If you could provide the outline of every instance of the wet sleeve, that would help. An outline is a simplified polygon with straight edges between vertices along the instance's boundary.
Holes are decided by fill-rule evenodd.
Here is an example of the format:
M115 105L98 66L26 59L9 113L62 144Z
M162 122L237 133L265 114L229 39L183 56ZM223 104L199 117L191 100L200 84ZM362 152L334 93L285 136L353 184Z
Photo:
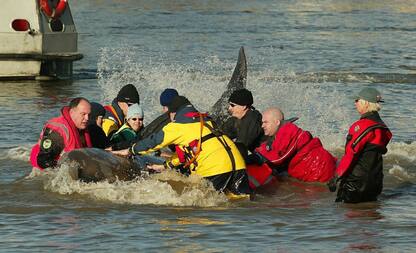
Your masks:
M297 138L298 140L300 134L305 133L304 131L300 131L297 127L288 128L288 126L279 130L280 131L285 131L278 134L271 145L271 150L267 150L266 145L262 145L256 150L265 157L273 164L276 166L281 165L289 161L297 151L296 147L297 143Z
M353 141L349 141L346 146L344 156L342 157L336 170L336 174L338 177L342 177L352 166L368 142L369 143L374 137L374 132L369 132L369 133L365 135L365 137L360 140L354 147L353 145L354 139L357 139L351 136L352 140Z
M101 127L100 127L96 125L89 125L88 128L88 130L90 134L92 145L93 147L97 148L104 149L110 146L109 140L108 139Z
M256 143L263 134L263 130L261 126L261 120L251 117L253 118L248 118L242 121L240 128L240 130L238 133L237 138L234 142L245 144L243 145L249 149L253 149L256 145Z
M64 141L62 137L56 132L49 129L45 129L43 137L40 142L40 151L37 157L37 164L43 168L53 167L56 166L58 160L60 155L64 148Z
M111 146L113 150L119 150L128 148L132 146L138 139L135 133L134 134L131 130L125 129L124 130L120 132L116 135L113 135L112 140Z
M235 123L235 119L231 117L231 118L228 119L221 125L220 130L232 140L235 140L237 137L237 133Z
M142 139L146 138L155 133L159 132L165 126L169 123L170 123L170 119L168 113L164 113L158 117L150 123L144 127L144 128L141 132L140 139Z
M132 146L131 151L134 154L146 154L154 152L162 148L174 143L179 138L181 133L178 130L175 123L170 123L165 126L162 130L155 134L153 134L147 138L144 139L137 142Z

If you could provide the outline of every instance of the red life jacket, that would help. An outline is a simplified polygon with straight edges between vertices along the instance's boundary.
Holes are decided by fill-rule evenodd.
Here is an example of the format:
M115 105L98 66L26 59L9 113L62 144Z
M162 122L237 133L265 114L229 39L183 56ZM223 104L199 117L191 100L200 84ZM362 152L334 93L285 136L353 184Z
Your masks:
M246 165L246 172L248 177L249 185L251 189L255 189L259 187L273 182L277 180L276 179L272 174L272 169L265 163L261 165L254 164L250 164Z
M117 121L115 122L118 126L119 129L123 124L123 122L118 115L116 111L112 105L107 105L103 107L105 108L104 109L109 113L110 113L111 117L115 120Z
M280 127L272 143L264 142L255 150L269 160L269 164L277 166L287 165L289 175L300 180L308 182L325 182L333 177L335 169L336 158L331 155L328 151L324 149L319 139L317 138L313 138L309 132L301 129L289 121ZM265 170L268 165L265 164L262 169ZM267 173L271 174L271 170Z
M69 107L65 106L61 111L62 115L59 117L54 118L48 121L45 125L40 135L38 143L34 145L31 152L30 159L32 166L42 169L37 162L37 157L40 151L40 142L43 137L45 129L49 128L50 129L56 132L63 138L64 142L64 148L63 152L68 152L72 150L81 148L86 147L92 147L92 145L89 133L86 129L83 132L83 138L84 136L86 146L83 145L79 134L79 130L75 126L69 114ZM59 154L54 160L59 160L60 156Z
M384 123L371 120L367 118L362 118L354 123L350 128L348 133L347 138L345 149L345 153L340 162L336 170L336 174L340 177L344 175L346 171L350 168L351 164L356 161L356 160L367 144L372 144L378 146L382 149L386 149L386 147L392 137L392 134L388 128Z

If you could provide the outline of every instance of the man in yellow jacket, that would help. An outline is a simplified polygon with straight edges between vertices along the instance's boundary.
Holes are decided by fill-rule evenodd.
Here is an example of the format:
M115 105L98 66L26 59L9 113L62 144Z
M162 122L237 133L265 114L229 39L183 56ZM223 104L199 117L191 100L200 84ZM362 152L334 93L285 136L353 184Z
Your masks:
M144 155L155 151L172 144L176 145L176 156L165 163L165 167L172 167L180 165L189 168L190 174L196 174L211 181L216 190L221 191L228 190L235 194L250 193L245 167L244 159L231 139L217 131L210 118L205 115L198 112L192 105L187 98L180 96L176 96L168 107L171 120L162 130L134 144L129 149L112 152L119 155Z

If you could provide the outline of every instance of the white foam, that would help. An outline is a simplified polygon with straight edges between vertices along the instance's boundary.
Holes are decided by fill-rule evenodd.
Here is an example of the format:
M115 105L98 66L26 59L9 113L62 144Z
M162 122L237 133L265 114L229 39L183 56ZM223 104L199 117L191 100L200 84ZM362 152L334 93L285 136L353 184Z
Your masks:
M27 144L20 146L1 151L2 154L0 156L1 157L0 159L5 160L9 159L23 161L29 161L30 154L32 146L30 144Z
M389 156L396 156L401 160L406 160L412 163L415 162L416 158L416 142L407 143L399 142L393 142L388 145L388 150L389 150L387 154Z
M207 181L194 177L185 177L174 172L167 172L153 175L148 178L127 182L117 181L113 183L108 183L107 181L95 183L85 183L71 178L69 174L69 167L65 164L56 169L45 172L44 189L61 194L80 194L96 200L104 200L119 204L148 204L178 206L191 206L208 207L221 205L227 203L227 198L222 194L217 193ZM171 186L176 184L182 185L180 188Z
M414 173L410 172L398 165L392 165L394 166L390 169L389 170L389 174L393 176L402 181L411 181L411 182L416 180L416 173Z
M30 174L25 177L28 179L30 179L43 176L47 175L47 173L46 175L47 171L45 172L38 169L34 167L33 166Z

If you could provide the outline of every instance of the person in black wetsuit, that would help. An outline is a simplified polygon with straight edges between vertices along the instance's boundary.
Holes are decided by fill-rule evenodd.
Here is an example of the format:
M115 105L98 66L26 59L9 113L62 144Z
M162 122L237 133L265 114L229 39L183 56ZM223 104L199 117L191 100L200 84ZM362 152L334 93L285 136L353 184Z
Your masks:
M241 89L233 92L230 97L228 111L232 117L223 123L220 127L223 133L232 139L247 162L248 152L254 150L261 142L264 135L262 127L262 116L260 112L253 107L253 97L251 92L246 89Z
M109 145L109 141L102 128L102 122L103 118L106 113L105 109L104 108L101 104L95 102L91 102L91 112L89 116L87 128L90 134L92 145L93 147L103 149L107 148L110 144Z

